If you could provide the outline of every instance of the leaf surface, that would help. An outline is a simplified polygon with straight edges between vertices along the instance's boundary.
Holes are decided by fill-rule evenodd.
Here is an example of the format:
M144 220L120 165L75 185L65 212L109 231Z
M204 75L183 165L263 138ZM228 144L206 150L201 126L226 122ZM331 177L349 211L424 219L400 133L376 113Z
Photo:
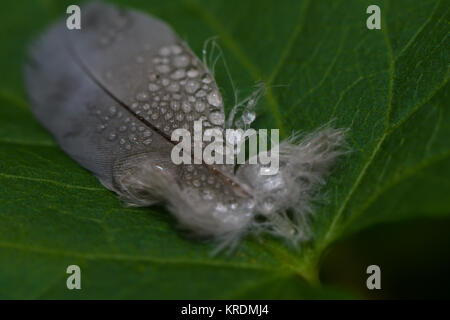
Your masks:
M323 191L325 201L317 206L312 223L314 239L297 251L271 238L245 240L233 255L210 256L214 246L189 239L176 229L176 224L164 209L157 207L138 209L124 208L114 194L103 188L93 176L76 164L56 146L51 137L31 116L22 83L22 67L29 41L49 23L65 13L69 1L29 1L26 6L7 0L0 14L2 42L0 92L0 298L313 298L348 297L347 291L317 287L320 258L331 245L345 236L378 223L425 217L439 218L450 215L450 167L450 121L448 73L449 51L448 43L450 8L448 1L379 1L382 14L382 30L368 30L365 24L368 1L209 1L182 0L164 2L126 1L127 5L155 15L168 22L199 56L205 38L217 35L236 85L245 92L259 79L271 85L265 100L261 102L255 128L279 128L285 137L294 130L309 131L334 119L335 126L349 128L349 142L353 152L340 162ZM82 271L82 291L67 291L65 269L72 264L78 264ZM233 97L226 74L219 67L216 78L230 106Z

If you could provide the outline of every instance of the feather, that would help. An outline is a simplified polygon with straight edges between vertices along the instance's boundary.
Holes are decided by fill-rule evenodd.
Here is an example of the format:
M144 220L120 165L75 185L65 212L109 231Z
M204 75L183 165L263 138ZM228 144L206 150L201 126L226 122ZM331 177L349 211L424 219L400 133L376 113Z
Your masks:
M243 235L250 233L269 232L298 244L309 237L308 218L313 211L313 199L338 157L346 152L344 140L345 130L324 127L302 138L296 134L278 145L280 167L275 175L261 175L262 166L249 160L236 169L234 164L210 165L203 163L196 165L175 165L171 159L171 152L174 146L171 135L176 128L184 128L192 132L194 121L202 119L204 128L225 129L225 116L222 99L211 70L181 41L168 25L157 19L132 10L125 10L97 2L82 7L83 22L81 30L67 30L64 21L59 21L32 44L25 70L25 80L33 114L52 134L63 150L76 161L95 175L105 187L117 193L119 197L131 206L147 206L164 202L182 226L198 236L216 239L224 246L234 246ZM264 86L258 86L254 94L234 106L227 121L227 126L248 128L254 119L255 104L264 91ZM238 109L243 109L241 117L235 120Z

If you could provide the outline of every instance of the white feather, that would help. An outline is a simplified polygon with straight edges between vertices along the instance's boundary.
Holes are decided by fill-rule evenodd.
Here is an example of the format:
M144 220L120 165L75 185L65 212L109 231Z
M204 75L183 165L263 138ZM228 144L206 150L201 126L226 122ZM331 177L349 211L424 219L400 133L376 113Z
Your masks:
M183 187L177 182L176 177L159 162L147 157L140 158L122 167L121 174L115 177L118 182L118 192L125 201L134 206L147 206L159 202L164 202L183 227L202 237L214 238L226 246L233 246L244 234L267 232L282 237L295 245L310 238L309 217L313 212L313 200L317 197L317 193L326 182L326 178L338 157L349 151L345 146L345 130L328 128L323 128L300 139L300 134L295 134L279 144L280 166L278 173L274 175L261 175L261 165L245 164L238 169L235 178L238 183L249 186L252 196L239 198L238 202L230 203L225 202L223 196L212 191L208 201L198 189L190 187Z

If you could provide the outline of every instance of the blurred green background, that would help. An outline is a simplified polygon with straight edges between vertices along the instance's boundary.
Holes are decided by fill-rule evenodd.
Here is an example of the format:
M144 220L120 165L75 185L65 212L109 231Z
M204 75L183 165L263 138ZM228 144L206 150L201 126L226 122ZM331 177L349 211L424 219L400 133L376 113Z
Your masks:
M334 126L349 128L349 143L354 152L339 163L323 191L323 201L317 204L311 223L314 238L298 250L270 237L247 237L232 255L210 256L215 244L192 240L177 229L175 222L162 207L136 209L124 208L115 195L107 191L87 172L76 164L57 147L52 138L31 116L23 86L22 70L28 44L51 22L65 14L66 7L77 2L50 0L2 1L0 16L0 104L0 298L12 299L117 298L183 299L258 298L284 299L321 298L448 298L450 259L450 120L448 80L450 1L416 0L366 1L349 0L215 1L198 0L150 1L113 1L159 17L171 25L199 56L204 40L217 35L233 78L243 97L259 79L270 85L267 95L260 104L255 128L279 128L284 137L296 130L308 132L334 119ZM66 290L66 266L77 263L82 269L82 291ZM366 8L372 4L380 5L382 15L382 30L368 30ZM366 267L372 264L381 266L381 290L366 289ZM222 65L218 65L216 78L229 108L234 96Z

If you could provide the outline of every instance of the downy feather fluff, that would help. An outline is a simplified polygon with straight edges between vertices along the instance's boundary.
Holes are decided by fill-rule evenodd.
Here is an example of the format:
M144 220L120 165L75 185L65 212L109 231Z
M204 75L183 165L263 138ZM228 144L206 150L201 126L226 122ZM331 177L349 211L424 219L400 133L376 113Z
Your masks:
M225 128L225 117L222 100L211 70L176 35L169 26L157 19L132 10L125 10L101 3L90 3L82 8L82 30L67 30L64 21L57 22L32 45L25 71L26 86L34 115L51 132L62 149L81 165L91 171L105 187L115 192L130 205L142 207L164 202L182 226L198 236L217 239L224 245L232 245L247 232L268 232L297 243L311 236L308 226L309 215L313 212L312 203L336 159L344 153L344 130L323 127L308 135L301 137L297 134L279 144L280 166L277 174L266 176L260 173L261 166L247 163L239 166L235 173L234 165L174 165L170 157L174 143L169 139L174 128L185 128L192 131L193 121L202 118L205 128ZM260 86L254 94L232 109L226 126L247 128L250 122L234 118L239 108L251 113L263 91Z

